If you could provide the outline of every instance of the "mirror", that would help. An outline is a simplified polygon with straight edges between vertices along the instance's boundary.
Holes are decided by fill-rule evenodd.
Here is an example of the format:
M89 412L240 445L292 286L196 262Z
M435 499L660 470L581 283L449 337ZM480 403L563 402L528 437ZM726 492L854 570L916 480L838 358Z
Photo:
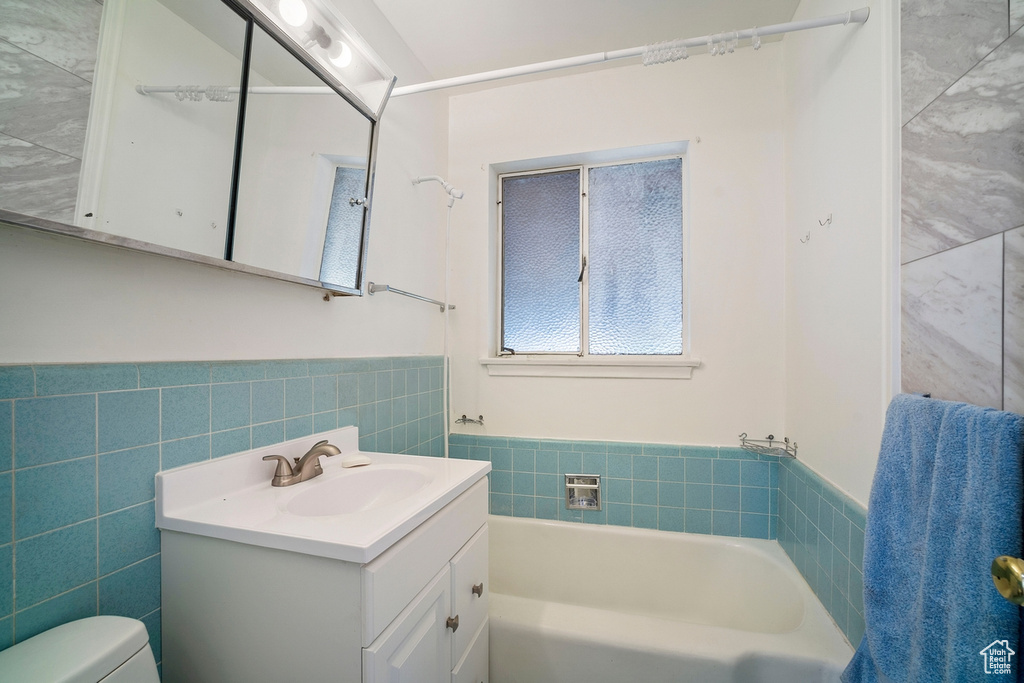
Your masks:
M237 221L231 259L264 269L285 272L347 288L357 288L372 122L339 97L314 94L298 94L280 88L322 86L319 78L258 27L253 37L249 79L250 88L242 142Z
M325 288L338 293L361 294L377 120L395 77L383 67L387 87L376 111L368 106L365 96L316 64L316 41L301 48L277 29L273 37L260 26L264 18L245 0L107 0L102 4L77 0L48 0L38 3L0 3L0 67L14 76L13 97L0 98L0 221ZM352 30L343 35L355 54L378 61Z

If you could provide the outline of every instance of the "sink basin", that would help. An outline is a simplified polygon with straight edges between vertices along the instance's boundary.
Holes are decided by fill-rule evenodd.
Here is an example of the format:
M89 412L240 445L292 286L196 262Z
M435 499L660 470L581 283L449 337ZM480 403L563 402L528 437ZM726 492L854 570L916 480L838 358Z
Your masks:
M490 462L359 451L357 427L351 426L156 473L156 526L163 531L191 534L362 564L370 562L457 497L487 478ZM316 442L325 438L340 449L344 457L321 458L323 474L311 480L287 487L272 487L276 463L262 460L265 455L279 455L289 460L300 457ZM358 455L366 456L372 463L361 467L341 467L342 460Z
M312 482L281 506L284 511L295 515L315 517L349 514L373 509L400 501L422 490L432 481L433 475L412 467L380 465L373 464L363 468L352 469L335 477Z

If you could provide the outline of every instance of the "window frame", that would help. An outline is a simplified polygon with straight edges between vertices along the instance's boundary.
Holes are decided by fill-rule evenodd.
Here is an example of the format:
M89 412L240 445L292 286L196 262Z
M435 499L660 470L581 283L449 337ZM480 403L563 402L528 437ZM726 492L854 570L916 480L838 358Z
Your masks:
M324 262L326 258L326 246L333 229L338 229L338 225L332 226L331 221L331 208L334 202L334 195L337 190L337 177L339 168L357 172L362 174L362 197L351 198L362 200L364 207L359 219L365 223L365 206L368 195L368 182L369 174L365 166L359 166L359 158L339 155L322 154L318 156L326 162L322 168L327 186L326 199L322 207L322 229L320 233L321 250L318 276L321 281L328 281L324 272ZM354 278L358 282L361 276L360 271L365 269L357 260ZM360 231L360 240L365 239L364 235ZM324 201L316 198L314 193L314 201Z
M504 178L548 175L576 170L580 173L580 194L577 198L579 206L580 230L577 265L581 267L583 256L586 252L585 247L586 220L585 216L586 204L584 200L586 193L583 171L585 164L576 164L549 168L498 174L498 249L499 253L498 286L499 305L498 312L498 321L497 356L516 355L503 353L502 345L504 338L505 283L503 183ZM587 288L580 286L580 333L578 337L581 351L585 351L585 330L584 292ZM522 356L562 356L583 357L580 353L570 353L554 351L545 351L541 352L524 352Z
M689 305L689 221L690 199L687 149L684 142L680 148L661 153L618 153L580 156L572 159L559 158L557 163L516 164L513 168L494 167L496 184L497 268L496 334L490 357L480 359L491 375L541 376L576 376L674 378L686 379L692 377L692 370L700 365L700 360L692 357L690 352ZM576 170L580 176L580 242L578 263L582 269L582 257L589 254L590 231L589 216L589 169L656 161L679 158L681 166L680 180L682 193L681 238L682 253L681 262L681 352L677 354L590 354L589 349L589 262L580 287L579 307L580 337L578 353L547 351L509 354L501 349L504 338L505 278L503 183L505 178L541 175Z

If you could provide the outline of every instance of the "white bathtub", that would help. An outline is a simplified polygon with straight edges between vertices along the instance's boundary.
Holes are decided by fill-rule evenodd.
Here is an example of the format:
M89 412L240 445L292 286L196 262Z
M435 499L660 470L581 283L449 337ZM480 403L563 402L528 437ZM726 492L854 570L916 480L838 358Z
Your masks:
M490 550L490 683L685 683L774 683L835 682L852 655L852 649L778 544L773 541L720 537L490 516L489 520Z

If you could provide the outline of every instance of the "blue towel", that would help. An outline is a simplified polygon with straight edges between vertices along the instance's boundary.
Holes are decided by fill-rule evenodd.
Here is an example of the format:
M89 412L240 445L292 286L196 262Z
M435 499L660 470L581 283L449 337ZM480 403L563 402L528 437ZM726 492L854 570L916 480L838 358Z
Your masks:
M985 673L986 655L981 651L1000 640L1015 654L1010 658L1014 675L1018 673L1021 650L1019 609L1000 597L990 578L990 562L1001 554L1020 556L1022 541L1022 445L1024 438L1024 416L975 406L900 394L889 405L879 459L871 490L865 538L864 595L866 634L842 678L843 682L992 682L1016 680L1013 675L991 675Z

